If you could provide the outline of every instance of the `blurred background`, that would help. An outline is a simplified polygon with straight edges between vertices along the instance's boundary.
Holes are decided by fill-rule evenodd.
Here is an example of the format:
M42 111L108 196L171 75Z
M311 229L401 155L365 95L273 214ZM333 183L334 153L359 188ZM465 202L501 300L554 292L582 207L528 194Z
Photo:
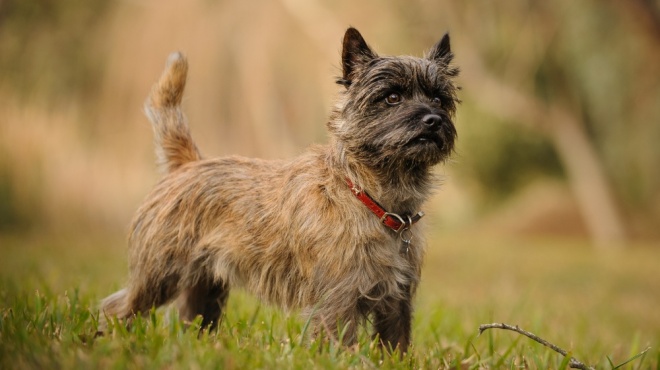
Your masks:
M505 2L411 1L331 1L327 0L221 1L0 0L0 233L18 235L58 233L124 235L134 210L157 180L151 130L140 108L171 51L181 50L189 57L190 73L184 105L197 143L206 156L235 154L273 158L293 157L311 144L326 141L325 123L339 86L333 82L340 73L340 45L345 28L356 26L380 54L410 54L420 56L449 30L459 67L462 103L456 121L460 138L453 161L438 169L445 183L426 210L433 229L447 234L582 240L595 249L624 249L640 243L660 247L660 1L649 0L560 0L549 2L514 0Z

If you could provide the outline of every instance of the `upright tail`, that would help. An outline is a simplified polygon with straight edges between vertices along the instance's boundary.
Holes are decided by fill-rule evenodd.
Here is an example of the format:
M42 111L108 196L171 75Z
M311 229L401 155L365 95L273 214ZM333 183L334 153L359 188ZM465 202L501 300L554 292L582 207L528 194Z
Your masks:
M189 162L200 160L201 155L193 140L185 117L180 107L186 81L188 65L185 56L178 51L169 56L166 67L159 80L153 87L150 95L146 100L144 109L152 125L155 137L156 152L159 166L164 173L169 173Z

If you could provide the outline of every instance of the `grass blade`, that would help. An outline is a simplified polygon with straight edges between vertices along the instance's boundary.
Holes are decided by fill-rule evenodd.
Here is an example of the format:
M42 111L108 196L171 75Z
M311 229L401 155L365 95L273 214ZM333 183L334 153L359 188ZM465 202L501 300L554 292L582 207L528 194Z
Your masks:
M609 364L611 369L614 369L615 367L614 363L613 362L608 355L607 357L606 355L606 358Z
M618 369L635 360L645 355L651 348L652 347L647 347L646 349L632 357L618 365L612 368L614 369Z
M572 353L570 352L568 352L563 358L563 359L558 368L559 369L566 369L572 357Z

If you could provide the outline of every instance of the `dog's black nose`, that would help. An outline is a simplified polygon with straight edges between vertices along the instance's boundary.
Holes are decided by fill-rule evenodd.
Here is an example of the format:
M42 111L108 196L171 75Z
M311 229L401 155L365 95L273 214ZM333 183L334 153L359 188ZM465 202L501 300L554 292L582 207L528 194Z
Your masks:
M429 128L434 130L439 128L441 121L442 120L440 116L435 114L427 114L422 118L422 122L429 127Z

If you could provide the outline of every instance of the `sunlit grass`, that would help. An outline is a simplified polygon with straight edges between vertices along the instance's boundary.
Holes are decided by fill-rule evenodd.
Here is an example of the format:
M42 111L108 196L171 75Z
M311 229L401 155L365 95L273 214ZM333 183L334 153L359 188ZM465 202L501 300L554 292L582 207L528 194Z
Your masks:
M623 366L630 369L657 368L660 336L660 274L658 267L660 250L638 246L618 255L602 255L580 242L550 241L495 241L483 238L436 235L431 242L421 285L418 293L411 351L406 356L382 356L366 332L361 333L359 346L345 349L327 338L312 340L305 322L295 314L288 315L275 308L261 305L253 298L239 292L232 292L225 317L217 333L199 333L193 328L187 330L169 309L154 311L127 330L123 325L113 325L109 334L97 338L98 300L122 286L126 274L125 247L120 241L72 241L65 238L0 238L4 257L0 262L0 368L263 368L421 368L425 369L446 368L559 368L566 364L562 356L513 332L490 330L478 337L478 325L492 322L504 322L522 327L567 350L581 361L607 370L651 346L651 351Z

